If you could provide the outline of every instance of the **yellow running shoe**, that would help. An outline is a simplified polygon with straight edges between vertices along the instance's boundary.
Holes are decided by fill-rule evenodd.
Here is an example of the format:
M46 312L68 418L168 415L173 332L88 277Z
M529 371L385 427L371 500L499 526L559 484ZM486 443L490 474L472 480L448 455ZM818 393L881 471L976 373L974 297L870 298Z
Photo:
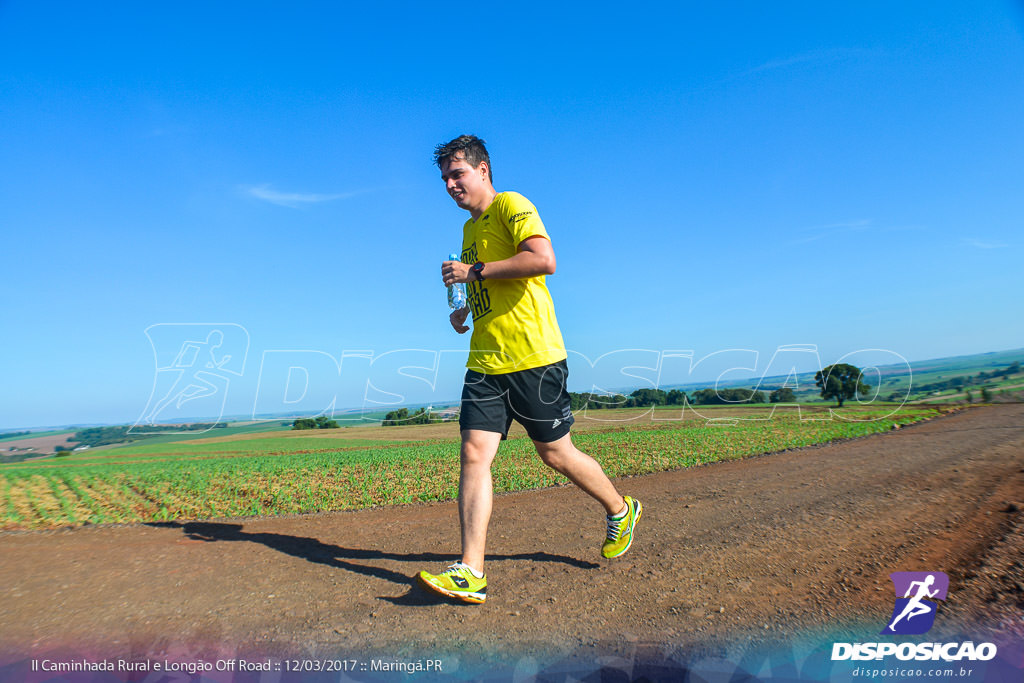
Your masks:
M624 499L628 510L623 517L618 519L608 518L607 536L602 548L602 555L606 558L613 558L623 555L631 547L635 526L642 514L642 506L640 502L626 495Z
M422 570L417 577L423 587L429 590L464 602L480 604L486 600L486 576L479 578L475 576L469 566L457 561L438 575L431 574Z

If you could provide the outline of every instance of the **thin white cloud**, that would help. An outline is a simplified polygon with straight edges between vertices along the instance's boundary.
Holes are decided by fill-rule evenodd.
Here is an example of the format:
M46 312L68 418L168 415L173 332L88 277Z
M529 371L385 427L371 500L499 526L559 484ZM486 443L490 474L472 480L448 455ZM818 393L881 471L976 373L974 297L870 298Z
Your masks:
M995 242L987 242L971 238L966 238L962 241L966 245L980 249L999 249L1008 247L1008 244Z
M740 73L737 77L740 77L766 71L768 71L805 62L818 61L822 57L816 53L808 53L785 59L773 60L752 68Z
M804 235L802 238L792 241L791 244L803 244L819 240L829 236L841 233L864 230L872 227L872 221L869 219L859 219L811 227L795 231L798 234Z
M358 195L359 191L329 194L282 192L273 189L267 184L257 186L244 187L243 190L250 196L281 206L295 208L305 205L327 202L345 199Z
M823 50L818 50L793 56L788 58L773 60L769 61L737 74L732 78L739 78L763 72L779 69L798 64L847 58L857 58L881 54L881 50L864 48L832 48Z
M872 219L857 219L793 230L791 234L798 239L791 240L790 245L804 244L827 238L850 233L867 231L888 233L921 230L920 226L888 226L876 225Z
M865 229L871 227L872 223L872 219L857 219L812 227L806 230L823 231L834 231L857 230Z

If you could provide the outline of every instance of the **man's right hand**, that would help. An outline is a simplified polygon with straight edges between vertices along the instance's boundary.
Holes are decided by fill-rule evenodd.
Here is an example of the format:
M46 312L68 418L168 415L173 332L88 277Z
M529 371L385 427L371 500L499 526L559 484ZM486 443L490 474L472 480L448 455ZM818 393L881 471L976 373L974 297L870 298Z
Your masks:
M468 306L457 310L452 311L450 315L450 322L454 330L460 334L464 334L471 329L465 325L465 323L468 317L470 310Z

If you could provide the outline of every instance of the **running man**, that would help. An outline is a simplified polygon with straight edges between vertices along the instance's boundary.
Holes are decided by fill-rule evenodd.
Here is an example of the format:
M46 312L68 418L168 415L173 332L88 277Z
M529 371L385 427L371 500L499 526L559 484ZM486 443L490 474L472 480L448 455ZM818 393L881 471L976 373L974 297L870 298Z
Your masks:
M924 598L932 598L939 593L938 587L933 591L928 590L935 582L935 575L929 574L924 581L915 581L910 583L908 589L903 597L907 599L917 586L917 593L909 601L902 612L892 622L888 627L888 631L893 631L896 624L904 618L908 621L914 617L932 612L935 607L924 602Z
M160 413L171 403L176 403L175 408L180 410L185 402L214 395L221 389L208 378L216 378L227 382L227 378L216 371L223 371L223 366L231 360L231 355L222 353L218 361L218 349L224 344L224 333L220 330L212 330L207 336L205 342L195 341L185 341L171 366L164 368L158 367L158 371L175 371L179 373L173 385L143 421L148 424L155 424ZM196 369L202 364L206 369ZM208 356L210 360L203 361Z
M516 192L496 192L493 186L490 160L482 139L466 134L436 148L434 158L451 198L471 215L463 227L462 261L443 261L441 271L444 284L467 283L468 306L450 314L451 326L462 335L470 329L465 323L472 311L473 327L460 413L461 436L459 502L463 559L436 575L423 571L418 578L426 589L469 603L485 602L487 581L484 571L486 534L492 507L491 464L514 419L524 426L543 462L578 486L606 508L607 532L601 555L610 559L624 554L632 545L634 528L642 513L640 501L620 495L597 461L575 448L569 434L573 420L567 388L567 355L544 277L555 272L556 260L548 234L532 203Z

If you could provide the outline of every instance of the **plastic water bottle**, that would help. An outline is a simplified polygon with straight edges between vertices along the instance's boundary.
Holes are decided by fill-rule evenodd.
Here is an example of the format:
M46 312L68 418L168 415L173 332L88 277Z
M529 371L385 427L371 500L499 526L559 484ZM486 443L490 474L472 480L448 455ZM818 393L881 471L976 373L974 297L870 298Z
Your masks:
M465 286L462 282L447 286L448 305L451 309L458 310L465 307L467 299ZM447 260L460 262L459 254L451 253Z

